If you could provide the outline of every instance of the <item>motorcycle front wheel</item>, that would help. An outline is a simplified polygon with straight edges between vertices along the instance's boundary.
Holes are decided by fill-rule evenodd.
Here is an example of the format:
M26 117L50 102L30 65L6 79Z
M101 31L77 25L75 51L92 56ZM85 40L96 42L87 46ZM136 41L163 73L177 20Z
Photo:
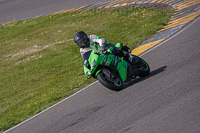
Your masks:
M102 85L110 89L115 91L119 91L123 89L123 83L121 79L121 77L120 79L117 75L113 74L114 76L112 79L107 76L102 72L100 72L97 76L97 78Z

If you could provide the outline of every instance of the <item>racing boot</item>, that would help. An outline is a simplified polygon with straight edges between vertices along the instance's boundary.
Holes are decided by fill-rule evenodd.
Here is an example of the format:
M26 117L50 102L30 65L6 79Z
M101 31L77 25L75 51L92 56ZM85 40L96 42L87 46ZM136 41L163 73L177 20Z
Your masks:
M132 64L134 59L134 55L133 57L130 53L123 51L124 55L124 59L129 63L130 63L131 66Z
M128 52L121 50L117 48L114 48L113 50L113 54L120 57L124 57L124 61L125 59L128 63L132 64L133 60L134 60L134 56L133 56Z
M131 53L131 51L129 47L127 47L127 43L124 47L122 44L122 50L126 52Z

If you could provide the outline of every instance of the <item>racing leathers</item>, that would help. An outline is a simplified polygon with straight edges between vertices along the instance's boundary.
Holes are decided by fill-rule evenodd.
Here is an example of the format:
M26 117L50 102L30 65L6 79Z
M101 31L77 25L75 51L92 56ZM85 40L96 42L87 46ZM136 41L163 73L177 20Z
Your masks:
M101 49L103 49L109 45L109 47L113 47L115 48L112 50L112 54L113 54L120 57L124 57L128 62L131 61L132 56L127 52L123 51L124 46L122 46L122 50L119 49L113 46L115 45L113 44L108 44L106 43L106 39L96 35L90 35L89 37L88 35L89 41L89 45L90 43L89 47L84 48L80 48L80 52L83 59L84 64L86 63L89 57L92 50L95 49L95 43L101 47Z
M89 37L88 35L89 41L89 45L90 43L89 47L84 48L80 48L81 57L82 56L86 53L96 48L94 46L96 42L100 47L104 47L106 44L106 39L99 37L101 36L94 35L90 35Z

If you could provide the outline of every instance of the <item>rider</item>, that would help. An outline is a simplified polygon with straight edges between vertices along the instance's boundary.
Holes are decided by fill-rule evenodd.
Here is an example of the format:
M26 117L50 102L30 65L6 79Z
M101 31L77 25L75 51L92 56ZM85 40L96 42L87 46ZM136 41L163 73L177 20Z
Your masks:
M74 42L78 45L76 46L80 47L80 52L83 59L85 65L86 60L88 59L90 54L93 49L95 49L94 45L95 43L99 45L103 51L104 50L106 49L106 46L110 45L111 47L111 44L107 44L106 41L106 39L99 37L101 36L93 35L87 36L87 35L84 31L80 31L76 33L74 37ZM133 56L127 52L124 51L119 49L119 48L114 47L113 51L112 49L112 54L113 54L120 57L124 57L124 59L130 63L132 62L133 58ZM123 46L122 45L122 49L126 49L129 47Z

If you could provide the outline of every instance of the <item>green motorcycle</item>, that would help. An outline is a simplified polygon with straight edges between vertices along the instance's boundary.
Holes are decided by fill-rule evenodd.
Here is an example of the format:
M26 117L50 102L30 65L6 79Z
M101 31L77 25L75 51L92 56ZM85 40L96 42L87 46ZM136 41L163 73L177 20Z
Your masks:
M143 77L149 75L150 71L150 67L149 66L143 59L139 57L134 55L133 62L129 63L125 60L119 57L112 54L112 50L116 47L122 50L122 46L118 43L119 44L114 45L114 47L110 47L106 49L102 50L99 46L95 44L95 49L86 53L84 57L84 71L86 75L94 78L99 80L100 83L106 87L112 90L118 91L123 89L123 83L128 82L132 79L136 78L138 76Z

